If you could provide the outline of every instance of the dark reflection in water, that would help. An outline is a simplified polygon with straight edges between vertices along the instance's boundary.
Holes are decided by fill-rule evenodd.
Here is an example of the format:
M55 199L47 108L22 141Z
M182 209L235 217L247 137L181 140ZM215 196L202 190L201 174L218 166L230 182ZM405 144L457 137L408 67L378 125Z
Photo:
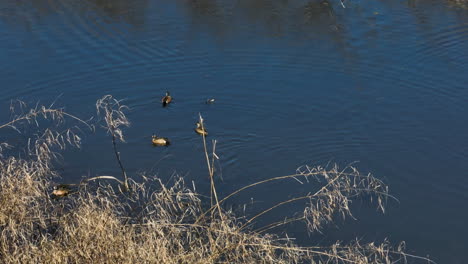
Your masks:
M112 19L108 22L115 22L117 21L126 23L131 25L137 28L143 26L145 21L146 13L149 4L148 0L139 0L135 1L121 0L86 0L94 6L96 11L102 16Z
M347 1L345 10L337 1L289 1L257 0L221 1L197 0L79 1L0 1L0 60L0 77L3 83L0 95L0 120L6 120L9 99L19 98L34 104L38 100L48 103L63 94L59 100L72 113L84 117L94 115L94 101L105 94L112 94L130 106L129 117L133 125L125 131L128 143L121 145L122 158L129 173L145 171L166 178L175 171L196 182L199 190L209 192L200 139L192 131L199 112L204 115L212 139L218 139L218 152L223 179L218 186L221 195L258 180L292 173L300 164L323 165L333 161L342 165L358 160L357 167L364 172L370 171L387 182L400 204L389 203L388 215L377 215L364 205L357 206L356 221L346 221L340 229L332 227L322 235L304 235L301 226L290 227L290 234L306 245L359 237L366 241L388 237L393 241L406 240L411 253L433 256L438 263L464 263L468 253L463 250L468 232L467 227L468 179L466 175L468 161L467 88L468 13L462 1ZM60 168L66 180L78 180L84 175L119 175L108 137L102 130L85 136L83 150L66 152ZM248 192L231 201L240 208L246 201L255 200L252 213L309 188L294 182ZM153 133L170 138L174 144L167 148L153 148L148 143ZM176 100L168 107L162 109L158 100L168 89ZM278 211L262 221L279 220L284 216ZM211 106L204 103L207 98L216 98ZM1 134L8 138L16 134Z
M18 25L22 27L27 30L31 30L33 25L40 22L44 16L48 16L54 12L48 0L41 0L37 1L3 1L0 5L0 19L5 23L13 26ZM30 11L34 10L34 12Z
M239 25L239 21L246 22L251 25L260 26L268 31L273 37L280 37L301 30L304 32L310 32L310 28L306 28L303 26L319 23L327 23L334 29L340 28L336 23L332 5L329 1L310 1L312 2L302 1L293 2L289 1L272 1L266 0L244 1L237 1L236 4L227 4L224 2L220 3L216 1L200 0L189 0L185 6L188 7L188 12L190 12L195 23L203 23L210 27L215 27L217 32L244 25Z
M303 8L304 16L306 22L310 23L312 22L318 18L325 16L327 18L335 18L332 5L333 4L328 1L322 1L320 2L310 2L306 4Z
M100 18L109 23L117 23L121 22L131 25L136 28L143 26L146 14L145 14L148 4L148 0L138 0L134 1L122 0L87 0L88 4L84 5L81 1L70 1L46 0L39 0L35 1L5 1L0 4L0 18L6 23L14 25L19 25L30 31L35 24L43 22L48 16L60 14L65 15L72 13L72 15L79 15L84 19L89 19L94 20L93 16L89 16L91 12L95 12Z

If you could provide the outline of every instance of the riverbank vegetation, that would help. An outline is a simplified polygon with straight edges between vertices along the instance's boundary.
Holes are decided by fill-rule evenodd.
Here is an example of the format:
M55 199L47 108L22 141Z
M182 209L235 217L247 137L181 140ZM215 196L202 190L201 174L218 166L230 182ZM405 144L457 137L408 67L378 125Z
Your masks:
M328 246L302 247L293 243L291 239L268 233L272 228L296 222L303 222L307 231L312 235L316 232L326 232L327 225L339 218L352 217L350 202L354 199L369 199L383 212L387 198L391 198L385 183L369 174L363 175L351 167L340 169L336 166L326 168L302 166L292 175L280 176L248 185L225 197L219 197L216 188L216 175L214 167L216 158L216 141L207 142L205 137L200 137L207 163L199 166L207 166L211 189L210 197L205 197L186 185L182 177L177 177L169 184L149 175L142 175L137 182L127 173L117 147L124 139L123 127L131 125L125 114L126 107L111 96L106 96L97 101L97 109L102 121L93 124L53 107L37 107L25 113L26 106L21 102L12 107L12 120L0 126L1 132L21 131L29 126L47 126L41 133L28 139L23 152L7 142L0 143L0 263L406 263L408 258L425 263L429 260L404 253L404 242L393 247L389 242L364 244L357 240L347 244L337 242ZM61 197L52 195L53 182L60 182L61 178L53 164L60 151L68 147L79 147L81 143L80 134L90 130L94 131L95 127L104 127L110 136L116 157L116 164L122 172L121 176L96 176L77 183L67 185L68 195ZM237 212L225 209L230 198L247 189L262 188L264 183L282 182L288 180L313 183L310 191L277 204L255 215L241 215ZM277 210L293 202L303 202L305 210L301 213L261 227L253 225L257 218L272 210Z

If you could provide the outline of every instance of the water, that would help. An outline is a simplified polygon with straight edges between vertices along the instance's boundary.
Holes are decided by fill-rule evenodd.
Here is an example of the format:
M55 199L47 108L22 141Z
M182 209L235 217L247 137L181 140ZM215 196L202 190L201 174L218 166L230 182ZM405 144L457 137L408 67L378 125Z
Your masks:
M37 102L50 103L55 100L69 112L84 118L95 115L94 102L106 93L122 99L132 109L127 113L133 125L125 131L127 143L119 145L125 166L131 175L144 172L167 179L175 172L195 181L199 190L208 194L208 183L201 140L192 130L200 112L204 117L212 139L218 139L219 173L222 177L217 186L221 195L258 180L293 173L299 165L347 164L358 160L356 167L383 179L401 203L389 202L386 215L379 215L365 205L355 207L358 221L349 219L337 227L332 226L321 235L306 236L301 225L288 228L288 235L296 237L300 243L309 244L360 238L364 241L381 240L387 236L394 244L405 239L410 253L431 257L440 263L463 263L468 257L467 244L468 160L468 88L468 9L455 1L399 1L395 2L357 1L347 2L344 10L338 2L245 0L235 1L94 0L80 1L37 0L32 2L4 1L0 4L0 76L3 84L0 96L1 120L7 120L10 99L20 99L33 104ZM83 149L66 151L59 166L66 181L74 181L84 176L119 175L108 135L102 130L84 134ZM278 185L270 184L232 200L233 206L240 206L253 198L256 203L252 211L264 208L282 197L291 197L308 188L294 182ZM154 148L149 144L152 133L171 138L173 144L167 148ZM163 109L158 101L169 90L174 98L174 103ZM268 215L272 220L301 207L293 207ZM205 99L216 98L215 104L205 105Z

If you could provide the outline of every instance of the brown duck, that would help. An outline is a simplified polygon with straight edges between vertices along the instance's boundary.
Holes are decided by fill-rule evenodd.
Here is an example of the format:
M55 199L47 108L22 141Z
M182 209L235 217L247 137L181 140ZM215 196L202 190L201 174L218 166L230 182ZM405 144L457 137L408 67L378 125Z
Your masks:
M64 184L61 184L57 186L54 186L54 189L52 193L55 197L63 197L67 196L71 193L71 189L68 185Z
M169 139L164 137L159 137L155 135L153 135L152 138L152 144L156 146L168 146L170 143Z
M200 134L201 135L207 136L208 134L207 130L198 122L196 123L197 127L195 129L196 133Z
M170 102L171 104L172 98L168 91L167 91L165 95L161 100L163 107L167 106Z

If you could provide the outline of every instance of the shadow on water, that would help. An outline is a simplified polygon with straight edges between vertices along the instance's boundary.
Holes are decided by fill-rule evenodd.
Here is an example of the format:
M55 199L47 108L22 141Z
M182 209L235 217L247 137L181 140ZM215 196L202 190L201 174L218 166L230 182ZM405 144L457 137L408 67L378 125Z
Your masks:
M331 28L335 30L339 28L332 7L337 5L332 1L274 1L262 0L233 2L229 1L188 0L186 1L174 1L176 5L183 7L190 15L195 23L202 23L213 28L215 32L226 31L237 26L235 21L241 13L243 18L242 24L247 22L252 25L258 24L265 28L274 36L281 36L293 31L297 31L300 26L306 24L312 24L321 21L328 23ZM94 12L103 20L109 23L126 23L137 28L142 27L147 19L147 12L149 5L149 0L130 1L126 0L97 0L75 1L40 0L31 2L11 1L0 3L0 19L7 24L20 25L29 31L35 24L40 23L49 16L60 14L65 15L69 14L78 15L83 19L94 18L90 12ZM156 1L159 3L164 1Z
M310 26L316 24L317 28L325 26L325 29L329 27L335 30L339 29L334 12L332 3L328 1L274 1L264 0L246 1L242 0L234 3L226 3L228 1L191 0L185 2L184 7L190 15L194 23L202 24L213 29L213 32L224 32L238 28L242 28L247 29L245 25L262 27L271 37L283 37L289 35L291 32L312 33Z
M343 23L341 15L346 12L337 1L332 0L292 1L255 0L249 1L245 0L235 1L185 0L174 1L174 4L185 8L194 19L202 19L208 25L227 28L235 26L234 16L242 13L245 20L241 23L260 24L269 30L275 36L285 35L299 25L304 24L316 23L320 21L327 23L333 29L339 28L338 23ZM70 1L66 2L55 0L39 0L31 2L13 1L5 1L0 4L0 17L5 23L22 25L26 28L30 28L35 23L39 23L48 16L59 13L71 12L85 16L89 11L95 11L103 19L111 23L123 22L136 27L142 26L148 18L149 0L130 1L126 0L100 0ZM407 5L417 11L431 10L435 11L441 7L453 7L461 9L466 8L466 1L456 0L450 0L445 4L441 4L437 1L412 1L407 1ZM366 9L369 3L351 3L347 6L355 13ZM168 5L168 1L158 0L155 4ZM420 15L418 23L425 24L425 20ZM334 10L339 10L338 17ZM414 13L417 19L420 14ZM466 23L466 13L464 18Z
M43 23L50 16L62 16L66 15L79 16L83 19L89 19L93 21L96 15L108 23L124 23L130 25L135 28L139 28L143 26L146 18L146 11L149 3L148 0L139 0L135 1L121 0L99 0L73 1L42 0L28 2L18 1L5 1L0 4L0 19L7 24L20 26L26 30L31 31L35 24ZM93 16L92 12L96 13Z
M121 0L86 0L96 7L95 8L96 12L101 14L102 16L106 16L111 19L109 22L113 23L118 22L122 22L131 25L136 28L140 28L143 27L146 19L146 11L149 4L149 0L139 0L135 1Z

